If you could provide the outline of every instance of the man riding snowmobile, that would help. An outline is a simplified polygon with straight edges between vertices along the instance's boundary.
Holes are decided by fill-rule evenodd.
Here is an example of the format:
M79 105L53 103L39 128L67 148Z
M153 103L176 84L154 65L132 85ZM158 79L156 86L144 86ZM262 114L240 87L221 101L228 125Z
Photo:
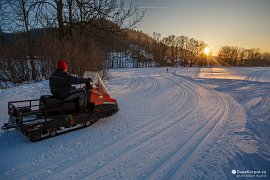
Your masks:
M97 74L96 78L96 83L93 83L93 88L90 84L91 78L80 78L72 76L67 73L67 64L63 61L58 61L56 70L54 71L49 79L49 83L52 95L43 95L38 99L33 99L8 102L8 107L9 121L2 126L2 130L16 129L26 135L33 142L65 133L82 128L87 127L94 123L100 119L111 116L116 113L119 109L116 99L111 98L101 78ZM70 85L74 84L80 84L85 82L87 87L78 89Z
M63 100L72 100L76 98L80 99L79 100L80 111L86 108L89 97L89 95L90 94L86 93L86 88L92 88L92 87L89 82L93 82L91 78L82 78L73 76L67 73L67 69L68 67L66 63L62 60L57 61L57 67L56 69L51 75L49 79L49 83L51 94L56 98ZM87 87L83 88L77 88L71 85L81 84L85 83Z

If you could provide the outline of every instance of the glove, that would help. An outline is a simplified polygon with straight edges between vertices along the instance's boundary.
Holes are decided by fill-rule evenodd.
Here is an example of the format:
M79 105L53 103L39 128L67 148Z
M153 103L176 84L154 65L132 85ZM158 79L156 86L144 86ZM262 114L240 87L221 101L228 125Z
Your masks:
M87 78L88 83L89 82L93 82L94 81L90 78Z
M87 89L93 89L92 84L91 86L91 82L93 82L91 78L88 78L85 84L86 84Z

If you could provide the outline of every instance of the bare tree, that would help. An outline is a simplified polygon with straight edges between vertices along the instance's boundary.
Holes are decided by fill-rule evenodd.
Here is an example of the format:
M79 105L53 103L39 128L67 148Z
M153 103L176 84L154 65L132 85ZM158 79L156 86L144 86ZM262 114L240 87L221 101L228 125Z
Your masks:
M185 66L183 67L187 66L188 62L187 51L187 46L189 39L188 37L184 36L179 36L181 37L177 37L177 43L179 47L179 51L178 54L179 52L180 61L180 65Z
M176 37L175 35L171 35L167 37L166 36L163 40L165 41L163 41L165 45L167 45L169 47L170 51L169 53L171 53L167 56L169 56L169 59L171 63L171 65L175 66L176 64L176 54L175 56L177 42L176 41Z
M207 46L207 44L205 42L201 41L199 41L198 48L198 58L197 62L198 60L197 64L200 66L204 66L208 64L210 63L205 61L207 61L207 60L206 56L204 52L204 51Z
M31 75L31 79L36 80L37 78L37 74L34 60L34 56L32 48L32 38L30 33L30 29L34 28L36 24L34 23L37 23L33 20L34 16L34 10L33 10L36 3L34 0L3 0L3 5L5 9L4 16L5 16L6 26L8 23L9 29L10 31L15 32L25 32L26 36L26 43L25 43L27 47L25 54L24 53L25 58L30 60Z

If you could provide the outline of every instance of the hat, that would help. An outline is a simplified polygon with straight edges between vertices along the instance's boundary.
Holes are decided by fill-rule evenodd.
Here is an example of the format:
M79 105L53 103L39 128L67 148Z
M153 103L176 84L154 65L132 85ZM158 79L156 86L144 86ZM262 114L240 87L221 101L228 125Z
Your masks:
M59 60L57 63L57 69L62 70L63 70L63 71L67 69L67 65L63 60Z

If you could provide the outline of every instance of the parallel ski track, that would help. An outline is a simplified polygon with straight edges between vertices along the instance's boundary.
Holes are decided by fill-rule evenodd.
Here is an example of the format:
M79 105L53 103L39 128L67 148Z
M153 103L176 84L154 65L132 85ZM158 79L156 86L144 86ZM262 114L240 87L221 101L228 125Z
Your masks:
M129 76L127 85L125 86L124 87L122 90L118 90L117 94L118 93L123 94L130 91L133 91L133 89L136 89L137 84L135 82L135 78L133 76Z
M143 98L144 97L148 96L149 95L153 96L155 93L156 91L157 93L156 88L157 90L160 86L157 79L152 77L153 76L148 76L148 78L144 78L140 77L140 80L144 83L140 87L141 90L139 92L136 88L136 90L133 95L135 95L135 93L137 93L136 95ZM145 87L147 88L144 88Z
M132 77L133 81L132 85L128 87L130 89L125 92L128 92L128 95L136 95L140 97L148 96L150 93L152 97L152 95L151 93L155 92L155 90L159 88L159 86L158 82L155 78L151 77L151 76L146 79L145 77L138 77L134 76L136 77Z
M171 110L162 114L165 114L162 116L158 116L154 118L147 121L145 122L147 123L142 123L140 127L137 127L135 131L128 136L126 137L121 137L119 141L111 143L109 140L107 143L107 148L101 152L108 150L109 150L111 146L118 146L122 144L123 142L121 141L129 142L133 139L139 134L141 135L143 132L146 133L154 127L151 126L157 126L159 121L157 120L162 119L172 112L177 110L177 106L172 106L176 108L173 109L169 109ZM68 167L81 162L81 161L85 159L85 156L89 155L94 155L94 153L89 150L90 151L81 152L81 156L77 157L70 162L71 161L60 163L61 167L60 167L56 170L58 171L62 170ZM35 176L39 172L38 170L42 171L43 170L51 166L52 166L50 162L46 163L41 166L37 166L36 168L32 168L28 170L24 171L24 173L20 174L15 174L15 176L9 177L7 178L19 178L19 177L31 175L31 174ZM183 85L183 87L178 89L183 91L179 91L179 95L181 98L188 100L187 97L187 91ZM99 148L95 149L96 152L100 152L104 146L104 142L100 149ZM192 109L193 106L186 107L186 108L182 110L185 111L188 109ZM134 145L131 145L129 149L133 149ZM148 135L150 137L155 135ZM146 140L144 140L140 142L144 142ZM185 95L182 98L181 96ZM137 142L132 142L135 143Z
M120 94L127 93L127 91L129 95L133 94L137 92L146 85L145 77L149 78L149 77L153 80L155 80L152 84L150 81L151 85L151 86L145 90L150 89L154 89L151 87L158 88L158 84L157 81L152 77L151 73L156 73L156 70L153 70L147 69L151 71L147 73L149 74L148 75L144 75L144 73L142 76L138 75L133 76L130 72L129 76L129 80L128 84L124 89L117 92L115 93L122 93ZM149 92L147 91L146 91L144 92ZM156 76L155 74L154 76Z
M126 93L131 85L132 80L131 82L131 76L129 75L130 76L123 78L125 79L121 79L121 81L126 82L126 81L128 82L120 85L118 83L118 87L116 94L117 93L118 94L122 94ZM121 86L121 88L119 88L119 86ZM119 80L119 77L118 78Z
M130 80L130 82L126 88L126 89L120 92L122 94L128 92L130 96L131 95L136 94L136 93L141 92L142 88L144 88L146 86L146 82L145 78L141 77L131 77ZM147 89L151 89L152 87L157 88L157 83L153 82L154 83L150 82L152 83L151 86L153 86L146 89L145 89L147 92Z
M156 89L160 88L160 85L159 85L157 80L155 78L151 77L150 76L148 80L149 80L151 79L150 83L149 81L145 84L147 84L151 83L149 87L147 87L147 90L140 94L140 96L145 97L149 95L153 96L155 94L156 90Z
M223 118L225 113L227 112L228 106L226 102L221 95L216 92L212 91L219 97L220 101L216 110L205 124L199 129L194 132L192 136L185 141L184 144L180 144L174 149L159 161L159 163L151 167L151 169L146 171L148 173L140 175L140 178L153 179L163 178L170 179L179 179L183 172L184 165L190 160L196 150L198 150L199 146L203 144L220 122ZM178 76L180 75L175 75Z

